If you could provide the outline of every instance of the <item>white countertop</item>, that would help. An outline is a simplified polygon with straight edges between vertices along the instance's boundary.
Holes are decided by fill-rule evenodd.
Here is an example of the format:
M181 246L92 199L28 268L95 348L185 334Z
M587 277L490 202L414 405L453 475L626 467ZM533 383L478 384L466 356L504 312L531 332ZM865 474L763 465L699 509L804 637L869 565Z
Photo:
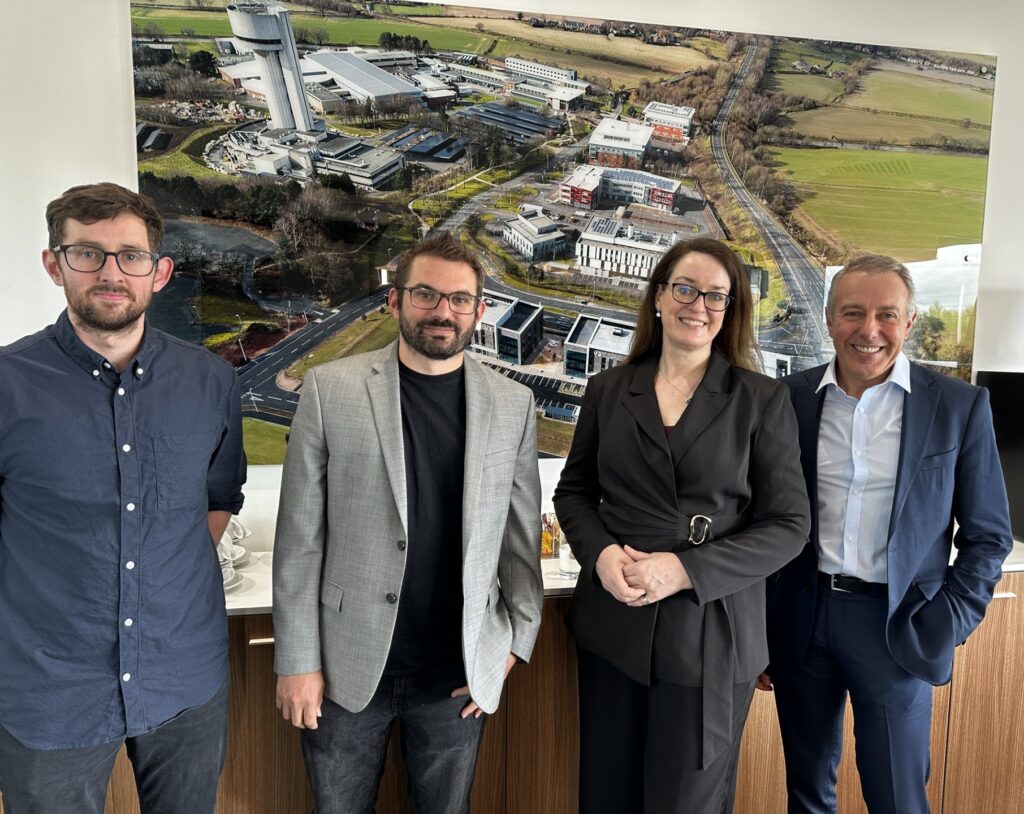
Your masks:
M226 593L226 604L228 615L247 615L269 613L272 607L272 590L271 581L274 537L281 471L281 466L260 466L251 468L245 490L245 504L238 517L251 534L238 542L250 551L250 560L236 570L243 578L240 584ZM576 579L562 579L558 573L558 559L542 559L545 597L571 595ZM562 459L541 459L542 495L542 511L552 511L551 496L563 463Z
M281 472L281 466L260 466L249 469L249 478L245 488L245 505L238 518L252 534L240 542L251 552L250 561L237 570L243 578L241 583L226 594L226 605L229 615L240 615L270 613L272 605L271 576L274 538ZM576 579L564 579L558 576L558 563L556 559L542 559L545 597L571 595ZM563 459L539 459L542 488L542 512L553 511L551 497L563 464ZM1024 572L1024 541L1015 540L1013 549L1004 565L1004 572Z

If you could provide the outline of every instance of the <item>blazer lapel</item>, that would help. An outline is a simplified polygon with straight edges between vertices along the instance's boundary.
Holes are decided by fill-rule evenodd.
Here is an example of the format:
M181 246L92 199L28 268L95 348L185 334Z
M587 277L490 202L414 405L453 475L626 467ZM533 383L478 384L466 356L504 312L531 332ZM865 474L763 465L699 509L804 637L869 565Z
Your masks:
M390 485L403 527L408 535L407 506L407 488L404 455L404 444L401 414L399 372L396 341L393 345L393 352L381 363L374 365L373 371L367 379L366 384L374 421Z
M804 373L805 380L802 385L792 390L791 398L798 423L798 438L800 447L802 468L804 472L812 518L817 518L817 456L820 421L826 390L816 391L827 366L822 366Z
M712 351L706 372L695 392L679 423L670 434L668 441L674 466L678 464L697 440L718 417L733 397L730 391L730 364L718 351Z
M912 482L924 453L939 402L939 393L933 386L928 374L921 367L911 364L911 392L904 395L904 401L898 466L893 504L888 533L890 540L906 501Z
M629 387L623 393L621 401L644 432L654 443L668 454L670 452L654 388L654 382L658 359L652 358L644 360L638 364Z
M472 538L479 499L492 405L492 394L486 380L485 372L476 361L464 354L466 402L466 429L464 471L462 540L463 559L465 563L469 542Z

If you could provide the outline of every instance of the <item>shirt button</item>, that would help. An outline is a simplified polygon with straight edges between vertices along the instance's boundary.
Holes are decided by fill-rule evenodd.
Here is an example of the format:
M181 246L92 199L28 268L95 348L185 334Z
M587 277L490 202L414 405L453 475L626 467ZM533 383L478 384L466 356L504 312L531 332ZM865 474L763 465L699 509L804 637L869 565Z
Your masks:
M407 545L405 540L400 540L398 541L397 542L397 546L399 550L405 550Z
M93 371L92 369L92 374L94 377L98 377L100 375L100 371L98 369L94 369Z
M111 369L111 366L109 362L104 362L102 366L106 369Z
M125 444L122 446L122 450L127 453L128 452L130 452L131 448L130 444Z
M132 512L135 508L135 504L130 502L126 506L127 511Z
M131 680L131 674L127 672L122 675L122 681L127 682Z
M120 387L116 391L118 395L122 396L126 393L125 392L124 388Z
M397 595L392 592L386 593L386 601L390 604L395 604L397 601Z
M860 456L862 455L862 451L858 449L854 451L856 456Z
M137 375L141 376L144 372L143 368L139 367L136 371Z
M135 567L135 562L130 560L125 563L125 568L128 570L133 570Z
M133 624L133 619L131 618L126 618L123 623L125 627L131 627Z
M848 536L848 540L853 541L855 538L856 537L852 534L849 534Z

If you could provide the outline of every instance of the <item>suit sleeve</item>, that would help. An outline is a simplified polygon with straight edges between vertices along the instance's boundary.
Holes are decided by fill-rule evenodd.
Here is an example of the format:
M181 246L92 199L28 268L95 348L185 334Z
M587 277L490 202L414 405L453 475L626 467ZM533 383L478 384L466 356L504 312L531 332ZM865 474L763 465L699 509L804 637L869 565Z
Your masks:
M780 384L766 405L759 424L752 435L748 473L751 497L749 525L741 531L682 552L678 555L690 577L698 603L703 604L735 593L763 579L781 568L800 553L807 541L810 525L810 511L800 460L796 417L785 386Z
M290 433L283 471L274 547L273 588L273 617L275 637L275 672L279 675L294 675L321 670L321 654L319 624L319 585L326 531L327 469L328 457L316 372L312 370L306 374L299 403Z
M553 497L553 501L560 526L581 568L580 579L594 579L596 562L601 552L609 545L618 545L618 540L609 533L599 515L598 508L603 497L598 472L598 453L600 441L599 420L599 406L602 381L595 378L588 383L571 447Z
M959 527L952 541L958 552L953 564L948 569L942 591L952 610L955 640L962 643L981 621L1001 574L1001 566L1013 546L1007 497L994 434L988 391L980 387L969 415L956 465L953 504L953 513Z
M508 516L498 565L500 589L509 615L513 633L511 652L521 661L528 662L540 628L543 598L543 581L540 563L540 538L541 490L537 460L536 423L532 395L524 392L525 406L525 421L517 455Z

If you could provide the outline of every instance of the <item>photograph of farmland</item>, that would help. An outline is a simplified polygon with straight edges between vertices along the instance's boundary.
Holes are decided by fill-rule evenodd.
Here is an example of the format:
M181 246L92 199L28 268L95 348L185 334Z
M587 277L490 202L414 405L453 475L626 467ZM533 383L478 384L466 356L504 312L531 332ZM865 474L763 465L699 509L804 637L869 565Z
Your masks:
M469 349L478 359L528 386L536 397L541 454L566 454L588 377L626 358L648 274L672 243L704 235L727 241L742 257L756 301L755 326L767 375L779 376L820 363L832 355L823 313L827 279L844 261L864 252L888 253L907 265L916 279L920 315L906 349L911 358L953 376L970 378L996 59L983 55L656 25L456 6L318 0L272 3L230 3L225 0L131 0L139 189L154 198L168 220L164 251L175 259L175 277L153 303L153 324L206 347L236 365L242 392L247 450L251 463L280 463L304 372L314 365L389 344L398 328L383 304L398 253L434 230L450 230L485 257L485 312Z

